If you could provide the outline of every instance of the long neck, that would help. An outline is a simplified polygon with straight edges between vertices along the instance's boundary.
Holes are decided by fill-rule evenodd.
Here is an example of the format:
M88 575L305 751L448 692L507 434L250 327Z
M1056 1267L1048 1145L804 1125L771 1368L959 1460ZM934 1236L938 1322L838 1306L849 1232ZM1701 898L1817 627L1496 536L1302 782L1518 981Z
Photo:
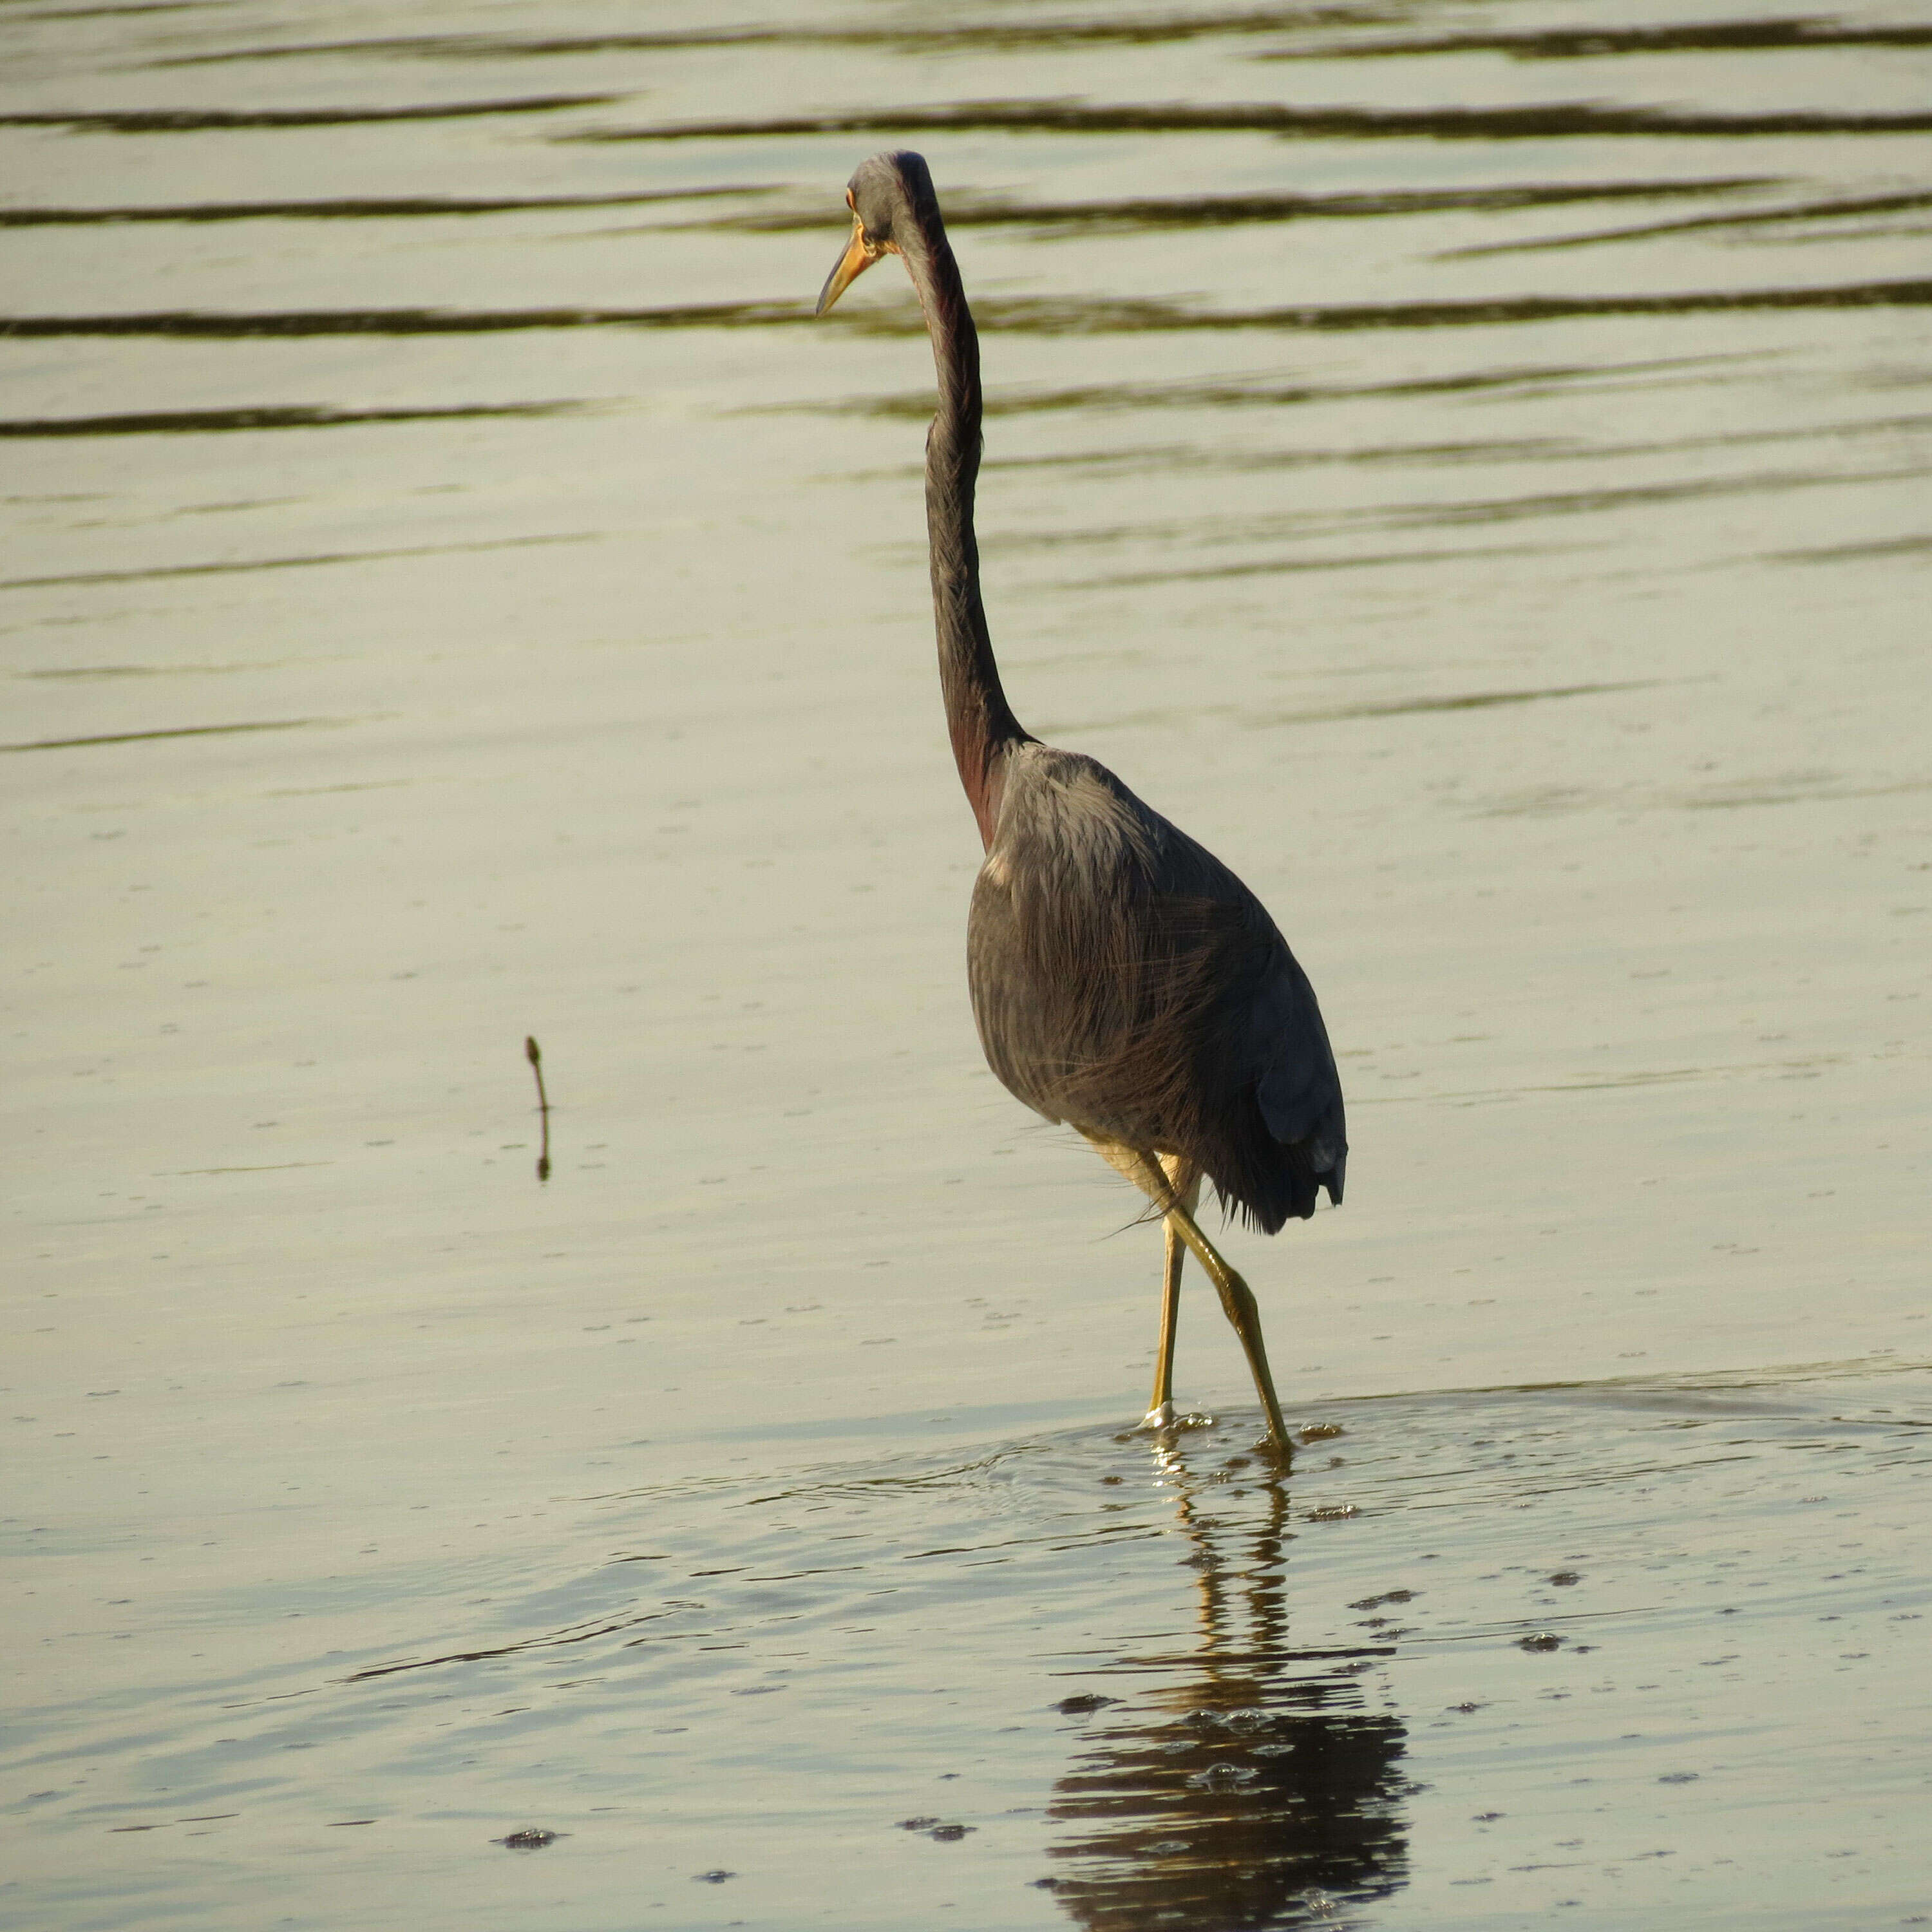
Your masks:
M936 220L900 244L925 315L937 367L939 406L928 436L926 478L931 572L943 696L956 762L986 846L991 847L997 822L1007 752L1028 738L1005 699L989 638L980 591L978 552L974 524L974 490L980 455L982 403L976 333L952 250Z

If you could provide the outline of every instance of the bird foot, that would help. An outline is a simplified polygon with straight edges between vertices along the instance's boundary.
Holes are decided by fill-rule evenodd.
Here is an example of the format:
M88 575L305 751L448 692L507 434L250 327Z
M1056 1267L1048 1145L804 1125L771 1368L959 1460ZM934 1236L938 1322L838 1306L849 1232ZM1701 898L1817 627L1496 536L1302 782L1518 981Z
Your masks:
M1172 1429L1175 1424L1176 1417L1174 1405L1169 1401L1159 1404L1148 1412L1139 1426L1144 1430L1153 1431L1166 1431Z

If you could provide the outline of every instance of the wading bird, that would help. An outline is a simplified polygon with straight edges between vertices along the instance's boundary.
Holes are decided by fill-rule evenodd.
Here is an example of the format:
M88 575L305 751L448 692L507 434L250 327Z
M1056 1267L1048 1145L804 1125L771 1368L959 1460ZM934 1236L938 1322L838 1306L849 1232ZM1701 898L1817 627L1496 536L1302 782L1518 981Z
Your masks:
M1238 877L1091 758L1044 745L1020 727L1003 693L982 604L973 504L981 448L982 398L976 334L926 161L903 151L869 158L852 176L845 200L854 217L849 242L817 303L822 316L862 272L888 253L904 260L922 307L938 369L938 408L928 435L925 484L940 676L952 748L986 852L971 898L968 950L970 999L988 1065L1012 1094L1051 1121L1072 1124L1163 1214L1166 1246L1162 1316L1149 1424L1172 1422L1172 1372L1180 1271L1190 1249L1210 1276L1243 1346L1278 1455L1290 1454L1252 1294L1194 1219L1204 1175L1222 1202L1271 1234L1291 1216L1310 1216L1321 1186L1340 1204L1346 1155L1342 1094L1313 989L1265 909Z

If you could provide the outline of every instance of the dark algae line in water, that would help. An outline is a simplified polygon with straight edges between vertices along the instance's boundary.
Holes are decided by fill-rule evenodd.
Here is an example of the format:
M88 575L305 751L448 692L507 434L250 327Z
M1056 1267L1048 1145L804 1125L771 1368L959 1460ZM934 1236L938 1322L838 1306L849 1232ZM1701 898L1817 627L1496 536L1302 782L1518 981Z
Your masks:
M117 415L0 421L0 438L34 440L308 429L465 419L553 416L582 406L574 401L363 409L298 406L268 406L213 410L140 412Z
M354 220L476 217L500 214L614 208L766 194L771 190L757 187L722 186L588 194L545 196L372 196L300 200L191 202L148 206L66 206L0 208L0 228L175 222L194 224L272 220Z
M1262 541L1359 531L1499 525L1570 516L1587 516L1638 506L1740 496L1765 496L1796 490L1834 490L1923 476L1926 466L1916 464L1867 470L1768 470L1691 482L1603 489L1544 492L1532 496L1473 500L1454 503L1400 504L1350 512L1318 522L1311 518L1288 529L1268 525L1241 529L1222 524L1214 534L1219 542ZM1147 571L1110 572L1103 580L1124 586L1240 578L1308 570L1360 566L1363 558L1300 556L1240 561L1223 559L1199 566L1170 565ZM1038 540L1041 546L1060 550L1081 545L1114 545L1140 535L1170 536L1168 530L1147 533L1114 526ZM1388 553L1412 565L1480 552ZM1021 548L1031 540L1016 537L1011 547Z
M1579 234L1474 244L1444 251L1444 259L1453 260L1485 255L1570 250L1606 243L1623 243L1720 229L1750 229L1814 223L1868 220L1874 216L1915 214L1932 206L1932 192L1912 191L1882 195L1838 197L1780 207L1736 209Z
M1282 382L1265 379L1055 387L1016 392L987 398L987 415L1024 414L1083 410L1294 407L1312 402L1389 397L1473 394L1592 383L1608 378L1651 377L1722 364L1732 356L1695 355L1562 364L1543 364L1462 370L1438 375L1357 382ZM929 413L929 400L920 393L880 396L866 394L827 402L801 402L786 406L794 412L904 417ZM989 471L1006 466L1010 460L998 458L982 466ZM1215 460L1223 464L1238 460L1217 447Z
M293 730L335 721L314 718L290 719L167 728L0 744L0 753L14 753L124 744L133 742Z
M532 35L478 33L403 35L239 48L164 58L157 66L181 67L366 55L430 59L566 58L620 53L814 47L873 49L914 55L972 50L997 52L1108 45L1140 46L1274 34L1295 34L1298 44L1251 52L1258 58L1378 59L1490 52L1514 59L1562 61L1669 52L1808 51L1837 47L1909 48L1932 44L1932 30L1909 23L1864 23L1805 17L1696 22L1683 27L1648 26L1406 36L1362 34L1379 24L1376 16L1320 5L1034 21L993 18L907 26L737 26L652 32Z
M0 319L0 337L154 336L220 340L253 338L458 334L596 327L682 328L760 326L800 320L809 314L788 302L680 304L662 308L616 309L566 308L490 310L416 308L306 310L248 314L177 311L115 316L23 316Z
M1646 54L1808 51L1835 47L1918 47L1932 46L1932 28L1912 24L1854 23L1836 20L1786 16L1734 21L1707 20L1685 26L1534 29L1516 32L1470 32L1432 36L1376 38L1262 52L1258 58L1388 58L1492 53L1519 60L1578 61Z
M1825 286L1580 296L1526 296L1411 303L1308 304L1240 310L1202 310L1156 300L989 298L975 310L982 328L1047 334L1264 330L1293 331L1436 328L1546 322L1598 317L1932 305L1932 278ZM790 302L756 302L631 308L565 308L474 310L422 308L226 313L186 310L0 317L0 338L164 337L222 340L287 337L440 335L599 328L676 329L755 328L809 321L809 309ZM869 333L917 333L922 326L914 314L869 310L846 325Z
M74 132L142 134L302 128L404 122L439 121L518 114L546 113L613 104L622 95L581 94L531 97L500 100L382 106L302 109L76 110L0 112L0 127L64 128Z
M1454 188L1312 193L1277 192L1055 202L964 200L956 212L948 210L947 227L1054 226L1089 231L1205 228L1318 219L1349 220L1457 212L1502 212L1606 201L1696 198L1775 187L1774 176L1742 176L1689 180L1650 179L1574 183L1539 183ZM823 231L823 212L800 207L712 218L701 225L747 233Z
M558 138L581 142L754 139L849 133L895 138L930 132L1034 132L1083 134L1270 133L1303 139L1424 140L1498 142L1614 137L1731 139L1860 135L1886 136L1932 132L1932 112L1859 114L1809 110L1721 114L1566 102L1507 107L1396 109L1295 106L1265 102L1218 106L1165 104L1094 105L1072 100L990 101L947 106L861 110L742 122L714 121L634 128L586 130Z
M190 67L244 61L332 57L353 53L427 58L530 58L796 46L872 48L915 53L978 48L997 50L1105 44L1136 46L1294 29L1336 22L1346 17L1327 8L1256 9L1086 20L958 22L916 26L734 26L638 33L578 34L523 36L482 33L406 35L266 46L175 58L157 64Z
M338 566L421 557L596 541L596 532L578 532L505 537L496 540L369 549L50 574L0 580L0 592L170 579L223 576L284 570Z

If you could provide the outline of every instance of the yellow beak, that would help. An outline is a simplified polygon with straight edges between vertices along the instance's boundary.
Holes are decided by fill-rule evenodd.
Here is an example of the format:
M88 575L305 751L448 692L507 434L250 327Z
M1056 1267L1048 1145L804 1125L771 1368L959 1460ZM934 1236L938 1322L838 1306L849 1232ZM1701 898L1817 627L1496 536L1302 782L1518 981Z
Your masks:
M868 248L865 241L862 224L856 215L847 247L824 285L814 313L820 316L830 310L848 286L878 258L878 251Z

